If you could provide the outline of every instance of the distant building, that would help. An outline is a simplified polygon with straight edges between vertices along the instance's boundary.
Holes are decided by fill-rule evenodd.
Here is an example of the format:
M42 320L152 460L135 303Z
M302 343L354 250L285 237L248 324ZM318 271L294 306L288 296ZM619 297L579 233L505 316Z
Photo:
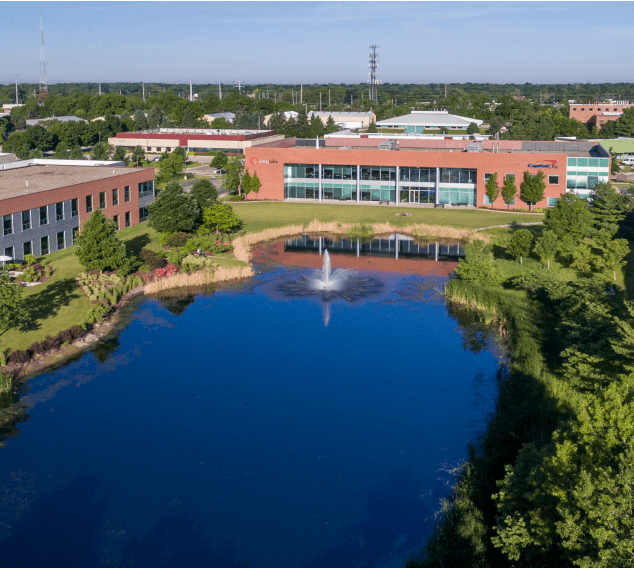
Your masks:
M387 119L376 122L377 127L384 128L403 129L406 133L417 134L432 130L439 130L443 128L450 130L462 130L466 131L471 123L475 123L478 127L483 124L483 120L450 114L444 110L439 111L414 111L407 115Z
M609 139L601 140L599 143L605 150L614 152L617 160L629 160L634 159L634 138L621 138L617 139Z
M2 107L2 112L10 114L13 108L20 107L24 105L22 104L17 104L13 103L15 104L3 104Z
M627 101L596 101L588 103L578 103L570 104L569 109L569 118L578 120L583 123L589 128L596 126L599 131L607 122L616 121L622 114L625 109L634 106L634 103Z
M147 206L154 201L154 168L122 168L122 162L106 162L34 159L9 162L0 164L0 205L2 228L0 235L0 253L21 261L27 253L40 256L66 248L74 244L77 231L93 210L99 208L121 228L131 226L147 220Z
M203 118L211 124L216 118L223 118L229 122L233 124L235 118L235 114L231 112L223 112L219 113L204 114Z
M162 128L157 131L119 132L116 137L109 138L108 142L111 146L120 147L131 150L140 145L148 153L155 153L170 152L179 147L185 148L187 152L202 153L221 150L229 154L243 154L246 148L259 145L283 142L285 137L271 130L198 129Z
M25 121L27 126L33 126L39 124L46 126L45 122L53 121L55 120L61 122L88 122L87 120L74 116L61 116L57 117L53 116L53 117L33 119L29 119Z
M309 116L315 116L320 118L325 126L331 116L336 125L345 129L350 129L367 128L371 122L376 122L376 116L372 111L364 112L329 112L311 111Z

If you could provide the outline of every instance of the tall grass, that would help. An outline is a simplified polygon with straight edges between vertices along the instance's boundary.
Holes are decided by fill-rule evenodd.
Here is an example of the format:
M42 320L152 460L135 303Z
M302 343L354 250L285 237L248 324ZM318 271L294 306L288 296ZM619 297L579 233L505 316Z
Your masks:
M225 268L219 267L214 271L204 270L188 273L180 273L164 278L155 281L146 285L144 290L145 294L153 294L165 290L173 288L193 288L200 287L217 282L221 282L252 277L254 273L253 269L250 267L243 267Z

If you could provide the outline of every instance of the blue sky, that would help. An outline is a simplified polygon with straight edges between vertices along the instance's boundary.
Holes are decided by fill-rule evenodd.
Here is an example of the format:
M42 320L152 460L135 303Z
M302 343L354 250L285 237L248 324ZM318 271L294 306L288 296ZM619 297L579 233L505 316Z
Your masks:
M212 83L216 82L279 83L359 83L367 81L368 45L379 44L379 77L383 82L404 83L458 82L573 83L624 82L634 81L630 57L634 35L634 2L201 2L10 2L0 4L0 83L20 82L39 81L39 9L43 12L48 83L130 81Z

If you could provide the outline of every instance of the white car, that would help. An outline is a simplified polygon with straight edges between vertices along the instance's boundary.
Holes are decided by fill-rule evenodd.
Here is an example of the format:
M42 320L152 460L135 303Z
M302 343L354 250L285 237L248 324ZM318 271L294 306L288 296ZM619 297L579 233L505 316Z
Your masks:
M634 158L627 158L629 159L622 160L621 163L622 165L633 166L634 164Z

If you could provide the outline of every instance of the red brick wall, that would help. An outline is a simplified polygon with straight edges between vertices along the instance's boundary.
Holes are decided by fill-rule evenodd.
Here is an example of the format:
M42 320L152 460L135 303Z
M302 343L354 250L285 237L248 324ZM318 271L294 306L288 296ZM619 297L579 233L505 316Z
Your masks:
M569 118L577 120L585 124L595 125L595 120L598 127L604 122L617 120L620 116L599 116L606 112L617 112L621 113L624 109L629 108L634 105L624 105L604 103L595 103L585 104L571 104L569 107Z
M443 152L411 152L367 150L312 149L310 148L268 148L254 147L245 149L245 165L251 176L256 170L262 185L257 199L284 200L284 163L350 165L419 167L464 168L477 169L477 206L484 205L485 184L484 173L497 173L500 187L503 183L505 174L515 174L517 190L514 208L527 207L519 198L520 186L525 171L532 173L543 171L547 182L549 174L559 176L559 184L546 186L545 199L536 204L537 207L546 207L548 197L557 197L566 191L566 154L491 153ZM495 208L507 208L501 196L494 203ZM553 167L529 167L529 164L547 166ZM254 195L250 193L250 199L255 199Z
M106 216L111 218L115 215L119 215L119 228L125 228L125 212L130 211L131 215L131 225L139 224L139 200L138 183L154 179L154 168L148 168L142 171L126 173L126 168L118 168L122 173L117 172L107 179L82 183L57 189L35 193L26 196L0 200L0 215L5 215L77 198L78 199L80 227L88 219L89 215L86 211L85 197L92 194L93 202L93 211L99 207L99 192L106 192L106 207L103 211ZM112 206L112 189L118 189L119 206ZM124 189L126 185L130 185L130 202L124 203ZM108 169L117 169L108 166Z

